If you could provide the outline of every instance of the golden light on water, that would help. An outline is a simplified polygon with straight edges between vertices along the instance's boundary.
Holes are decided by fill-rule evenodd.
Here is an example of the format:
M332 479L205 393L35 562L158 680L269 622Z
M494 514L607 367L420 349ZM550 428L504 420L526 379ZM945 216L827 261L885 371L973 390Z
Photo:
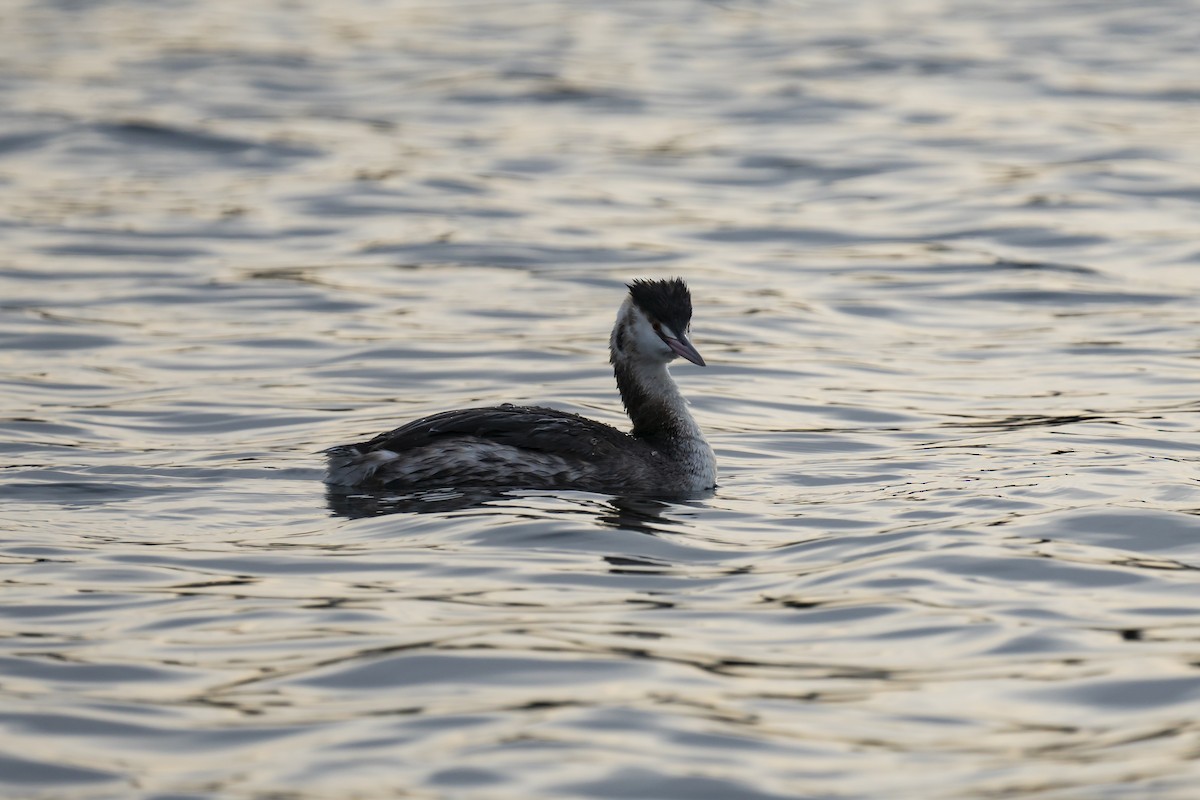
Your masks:
M229 3L23 3L0 15L0 487L0 581L0 793L14 796L565 797L1191 797L1196 780L1196 459L1197 185L1195 2L1130 7L1015 3ZM417 497L326 494L318 451L444 409L509 402L545 404L625 425L607 362L607 336L627 279L684 275L694 292L693 338L710 366L672 368L719 457L721 487L688 503L568 492L432 491Z

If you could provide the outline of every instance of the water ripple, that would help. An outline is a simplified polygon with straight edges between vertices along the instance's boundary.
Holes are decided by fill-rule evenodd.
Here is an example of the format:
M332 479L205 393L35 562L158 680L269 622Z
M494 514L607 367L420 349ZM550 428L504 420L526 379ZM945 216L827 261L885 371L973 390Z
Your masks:
M403 2L181 3L30 3L5 12L0 116L0 384L0 581L0 791L23 797L493 797L788 798L1193 797L1197 780L1200 527L1196 384L1198 140L1192 127L1200 11L1194 0L1109 4L863 2L642 4ZM722 464L718 490L686 502L548 492L365 494L323 488L319 450L443 408L510 402L543 403L624 425L606 361L608 329L628 278L685 275L697 304L692 334L710 366L674 370Z

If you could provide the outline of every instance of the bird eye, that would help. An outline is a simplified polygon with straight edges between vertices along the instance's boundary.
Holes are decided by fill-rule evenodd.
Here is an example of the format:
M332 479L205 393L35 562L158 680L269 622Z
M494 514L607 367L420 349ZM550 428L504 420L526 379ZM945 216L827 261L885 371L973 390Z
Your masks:
M660 334L662 333L661 324L657 321L653 321L652 324L653 329L656 333Z

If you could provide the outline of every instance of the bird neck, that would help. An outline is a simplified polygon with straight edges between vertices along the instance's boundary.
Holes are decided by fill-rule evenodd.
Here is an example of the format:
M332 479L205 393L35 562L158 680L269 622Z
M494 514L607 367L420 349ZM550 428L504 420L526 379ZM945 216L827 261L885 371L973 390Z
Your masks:
M664 363L631 360L614 357L613 362L614 374L623 404L633 424L632 435L642 439L665 442L687 438L703 437L674 381L671 377Z

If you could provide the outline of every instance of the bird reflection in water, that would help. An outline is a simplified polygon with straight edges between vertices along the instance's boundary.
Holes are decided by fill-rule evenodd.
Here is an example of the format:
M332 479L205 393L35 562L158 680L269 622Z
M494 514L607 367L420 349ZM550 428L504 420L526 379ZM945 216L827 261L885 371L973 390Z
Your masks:
M495 506L510 507L522 494L485 488L426 491L406 493L366 492L326 487L326 504L333 515L353 519L383 516L400 513L440 513ZM587 497L580 495L577 499L601 526L653 535L672 529L671 520L663 515L670 510L684 507L700 499L670 501L640 496Z

